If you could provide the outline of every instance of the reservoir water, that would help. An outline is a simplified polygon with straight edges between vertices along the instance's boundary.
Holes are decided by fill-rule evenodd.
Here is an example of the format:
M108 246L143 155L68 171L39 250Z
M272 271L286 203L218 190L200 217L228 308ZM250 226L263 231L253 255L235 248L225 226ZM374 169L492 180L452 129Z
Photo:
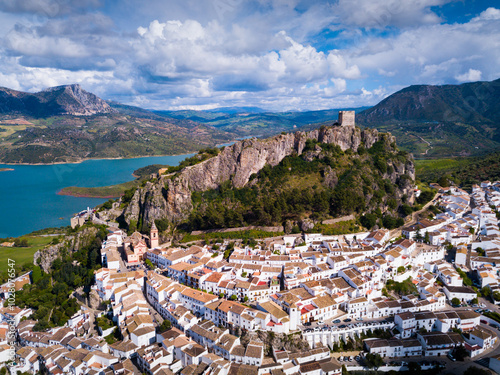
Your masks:
M153 164L177 165L185 158L194 154L184 155L108 160L89 160L76 164L34 165L6 165L0 164L0 168L10 168L15 170L0 172L0 238L23 235L39 229L65 226L69 225L72 215L88 207L95 207L108 199L96 198L81 198L57 195L58 191L68 186L94 187L112 185L122 183L133 179L132 172L138 168Z

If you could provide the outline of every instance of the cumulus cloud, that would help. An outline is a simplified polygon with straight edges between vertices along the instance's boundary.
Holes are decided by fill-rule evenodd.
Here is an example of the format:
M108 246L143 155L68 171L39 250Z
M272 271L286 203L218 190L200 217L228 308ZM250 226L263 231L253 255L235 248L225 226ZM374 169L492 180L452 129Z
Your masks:
M474 18L473 21L488 20L496 20L500 19L500 10L492 7L491 7L484 10L486 11L481 12L479 16Z
M482 72L479 70L474 69L470 68L468 72L455 76L456 80L460 82L470 82L477 81L481 80Z
M445 23L433 10L451 0L349 0L330 1L326 0L220 0L213 2L197 0L152 0L145 8L136 0L127 0L118 8L108 9L95 0L30 0L23 2L0 0L0 19L11 16L17 20L0 38L0 85L32 91L48 86L76 82L106 98L154 109L209 108L216 106L261 106L271 110L338 108L374 104L396 90L410 84L459 82L498 78L498 65L490 62L500 60L500 10L487 8L465 23ZM26 14L40 14L41 8L59 4L59 11L40 19L22 22Z

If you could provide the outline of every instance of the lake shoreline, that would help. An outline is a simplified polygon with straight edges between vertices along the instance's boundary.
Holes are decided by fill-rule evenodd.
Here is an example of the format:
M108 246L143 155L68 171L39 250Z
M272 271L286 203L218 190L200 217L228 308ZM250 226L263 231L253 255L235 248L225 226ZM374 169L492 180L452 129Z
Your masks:
M48 163L16 163L0 162L0 164L6 165L17 166L47 166L65 164L80 164L86 161L113 160L126 160L144 158L164 157L173 156L181 156L186 155L186 157L196 152L189 152L185 154L176 154L154 155L146 155L130 157L105 158L85 158L78 161L68 161ZM7 169L10 170L15 170L13 169Z
M51 165L20 165L13 167L0 164L0 168L15 168L15 172L0 174L5 180L0 186L0 211L10 213L0 217L0 238L18 236L48 227L58 227L62 225L60 217L72 217L74 213L79 212L83 209L100 205L109 199L119 197L126 191L136 186L138 182L134 183L135 178L131 174L136 170L154 164L170 165L176 166L184 159L193 155L184 154L176 156L150 157L114 160L97 160L90 162L55 166Z
M57 195L66 196L70 196L78 198L91 198L104 199L108 199L119 198L119 196L113 195L103 195L83 194L69 191L65 191L66 188L62 189L56 193Z

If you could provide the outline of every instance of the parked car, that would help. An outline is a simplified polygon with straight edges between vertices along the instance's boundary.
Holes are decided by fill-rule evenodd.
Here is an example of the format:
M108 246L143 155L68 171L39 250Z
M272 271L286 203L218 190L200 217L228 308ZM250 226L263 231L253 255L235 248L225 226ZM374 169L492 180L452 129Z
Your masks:
M324 321L323 320L319 320L318 323L318 325L323 325L324 323Z
M479 306L482 308L486 308L486 305L483 303L482 302Z
M342 321L346 322L350 322L353 320L349 318L345 319Z
M339 323L342 321L339 319L337 319L332 322L334 323Z
M361 317L359 317L354 320L358 321L363 321L363 318Z

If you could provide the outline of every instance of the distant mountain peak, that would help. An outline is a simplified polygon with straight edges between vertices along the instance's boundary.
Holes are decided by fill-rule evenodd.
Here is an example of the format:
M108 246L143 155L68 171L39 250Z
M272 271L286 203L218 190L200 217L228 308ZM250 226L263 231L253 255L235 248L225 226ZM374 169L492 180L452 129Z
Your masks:
M72 84L71 84L56 86L47 88L41 91L42 92L51 92L63 90L66 91L74 91L72 92L79 91L86 91L84 90L83 90L80 84L76 83Z
M458 85L443 85L439 86L429 85L413 85L405 88L391 95L373 107L362 112L358 117L361 122L375 124L405 121L430 122L452 122L500 124L500 103L498 99L500 94L500 78L490 82L486 81L465 83Z
M51 87L36 93L31 93L23 92L7 89L0 90L0 113L7 114L17 114L36 117L48 117L56 115L66 115L87 116L97 114L112 113L116 112L103 100L92 93L85 90L78 84L71 84Z

